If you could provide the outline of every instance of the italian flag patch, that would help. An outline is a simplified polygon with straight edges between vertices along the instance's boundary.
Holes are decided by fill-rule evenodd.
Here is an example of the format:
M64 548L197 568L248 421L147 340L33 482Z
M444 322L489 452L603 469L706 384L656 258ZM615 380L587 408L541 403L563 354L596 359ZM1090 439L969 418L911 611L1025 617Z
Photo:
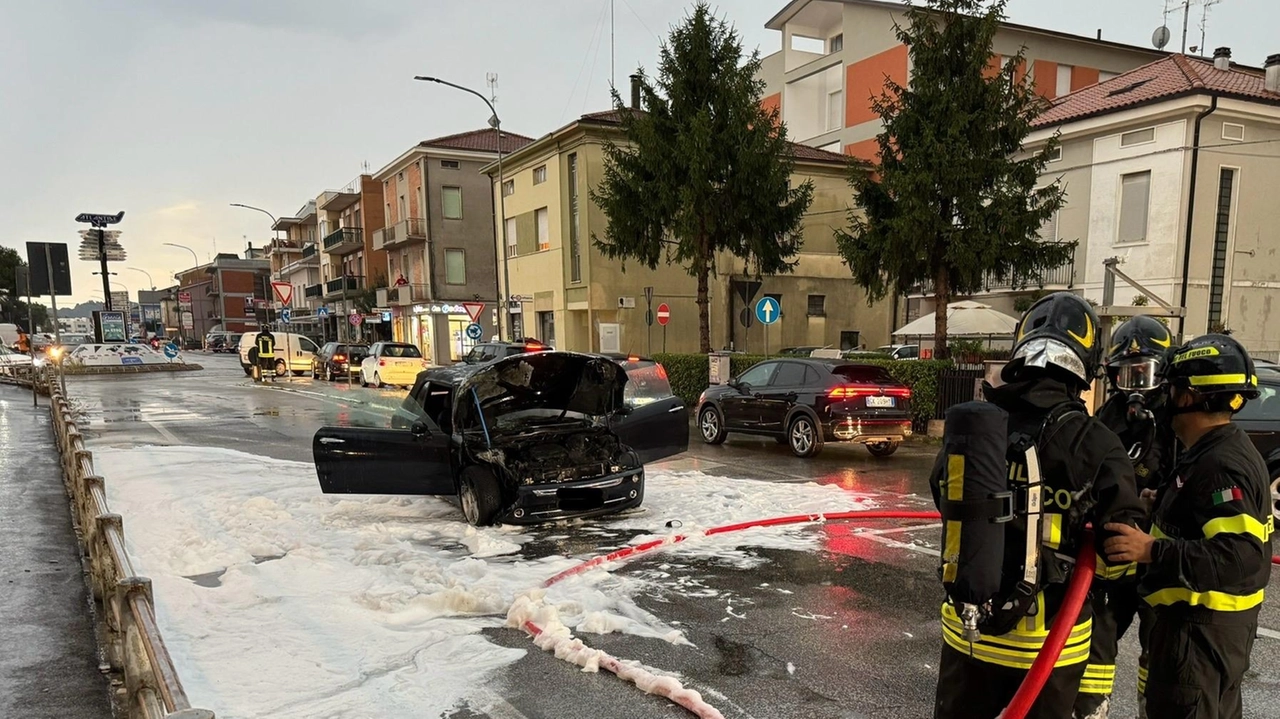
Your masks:
M1242 491L1237 487L1233 486L1219 491L1212 495L1213 505L1218 505L1234 501L1238 501L1242 499Z

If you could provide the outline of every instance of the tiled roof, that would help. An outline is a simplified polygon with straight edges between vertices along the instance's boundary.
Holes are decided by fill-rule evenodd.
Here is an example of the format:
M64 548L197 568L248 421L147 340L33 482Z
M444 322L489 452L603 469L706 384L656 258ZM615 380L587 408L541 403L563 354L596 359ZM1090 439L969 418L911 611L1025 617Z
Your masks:
M497 134L495 130L486 128L446 136L418 143L420 147L431 147L497 153ZM502 152L506 154L514 152L533 142L532 138L504 131L502 135L503 142Z
M793 142L788 142L792 149L793 159L810 161L838 163L843 164L848 162L849 158L845 155ZM629 108L625 108L621 110L610 110L582 115L580 121L611 125L620 125L622 113L636 111Z
M1265 74L1260 70L1233 65L1227 70L1219 70L1210 61L1174 54L1057 99L1050 108L1033 122L1035 127L1047 127L1191 94L1211 94L1280 105L1280 94L1265 90Z

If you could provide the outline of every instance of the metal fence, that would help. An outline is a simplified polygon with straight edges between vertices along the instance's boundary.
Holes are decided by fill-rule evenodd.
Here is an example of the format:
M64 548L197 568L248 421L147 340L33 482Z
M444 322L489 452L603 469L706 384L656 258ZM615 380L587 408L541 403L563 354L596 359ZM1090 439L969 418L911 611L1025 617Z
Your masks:
M43 393L50 395L50 406L67 489L88 566L91 592L104 623L104 654L115 676L123 680L116 690L118 701L128 719L215 719L214 711L192 708L157 625L150 579L136 574L125 549L122 516L111 513L106 500L104 479L95 472L92 453L85 448L84 440L66 397L48 375L34 377Z
M935 419L943 419L947 409L957 404L978 399L977 389L985 375L984 369L980 365L976 368L966 367L954 367L939 370L937 382L937 399L935 413Z

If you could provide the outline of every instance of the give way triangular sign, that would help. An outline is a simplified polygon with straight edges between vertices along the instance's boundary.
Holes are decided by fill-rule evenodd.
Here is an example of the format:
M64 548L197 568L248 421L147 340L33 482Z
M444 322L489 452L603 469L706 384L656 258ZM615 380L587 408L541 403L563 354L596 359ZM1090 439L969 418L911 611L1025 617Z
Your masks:
M483 310L486 304L477 302L471 302L469 303L462 303L464 308L473 323L477 322L480 314Z
M275 296L280 303L285 306L290 306L293 292L293 284L285 282L272 282L271 285Z

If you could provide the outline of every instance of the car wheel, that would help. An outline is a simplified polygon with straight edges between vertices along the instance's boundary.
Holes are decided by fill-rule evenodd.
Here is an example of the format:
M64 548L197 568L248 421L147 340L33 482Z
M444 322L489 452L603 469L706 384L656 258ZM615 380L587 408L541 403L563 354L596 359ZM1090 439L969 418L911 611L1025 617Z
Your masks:
M501 494L497 479L492 470L482 466L472 466L463 470L460 480L459 497L464 517L471 526L487 526L493 524L501 507Z
M372 385L375 388L379 388L379 389L383 387L379 374L375 372Z
M713 445L723 443L727 435L724 425L723 418L719 410L714 406L709 405L703 408L699 415L699 430L704 443Z
M1272 505L1272 511L1276 519L1280 521L1280 472L1274 479L1270 486Z
M275 364L275 368L274 372L276 377L281 377L285 376L288 372L287 365L283 359L278 359Z
M335 382L335 376L333 372L332 367L326 365L325 376L325 380L329 382Z
M795 456L805 458L815 456L822 450L822 439L820 431L814 421L808 415L800 414L793 419L789 426L787 435L790 448Z
M871 442L866 445L869 452L876 457L887 457L893 454L898 448L901 442Z
M320 380L319 370L313 365L311 371L311 375L313 380Z
M247 377L252 377L253 375L252 367L248 365L242 365L242 369Z

